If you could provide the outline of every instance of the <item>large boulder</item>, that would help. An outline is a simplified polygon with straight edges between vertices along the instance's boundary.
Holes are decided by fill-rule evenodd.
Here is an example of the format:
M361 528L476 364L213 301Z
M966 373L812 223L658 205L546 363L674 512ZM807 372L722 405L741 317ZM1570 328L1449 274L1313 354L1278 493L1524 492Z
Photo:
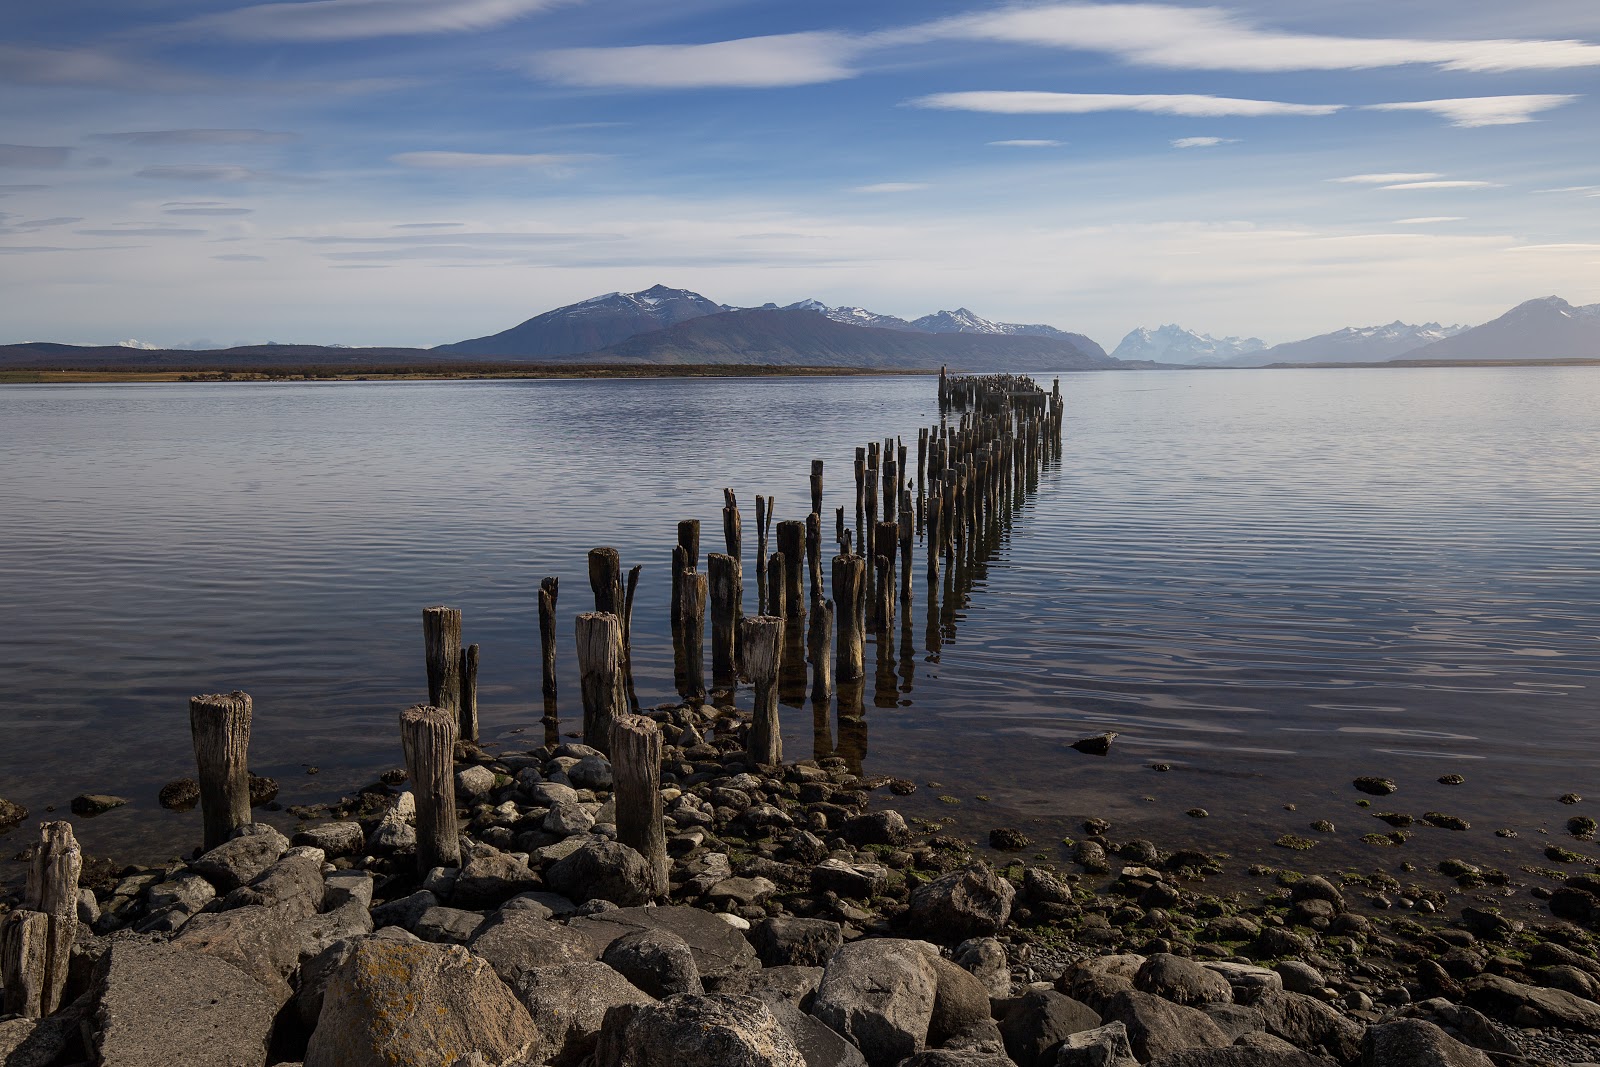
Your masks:
M192 918L172 941L174 946L223 960L253 977L280 1007L294 995L290 979L301 962L302 936L292 916L262 905L252 905L216 913L204 912Z
M927 1043L938 1046L959 1038L962 1043L981 1040L997 1032L991 1018L991 1007L988 991L978 979L962 968L942 958L932 957L936 972L935 1002L928 1029Z
M278 860L247 883L229 892L222 902L223 910L253 905L272 908L285 918L296 919L315 914L321 906L324 895L324 883L321 869L325 858L321 849L303 846L290 849Z
M179 948L133 940L113 942L94 969L91 992L94 1006L87 1028L96 1062L124 1067L260 1067L266 1063L278 1001L250 976L226 961Z
M636 986L653 997L661 999L680 994L700 995L704 992L691 949L683 939L671 931L660 929L646 929L625 934L612 942L602 953L601 961L616 970Z
M752 928L750 938L764 966L822 966L843 943L842 928L838 923L821 919L782 916L763 919Z
M221 893L228 893L249 882L277 861L289 847L288 840L274 828L265 824L248 824L236 832L236 836L190 862L190 868L208 880Z
M449 899L453 906L468 909L497 908L516 895L540 888L539 876L522 861L502 852L484 848L470 858L459 872Z
M709 992L742 993L761 964L755 951L739 932L712 913L684 905L614 909L571 920L568 927L589 937L597 957L619 937L638 930L657 929L671 932L688 944L704 987Z
M1134 987L1138 990L1160 996L1175 1003L1196 1007L1208 1003L1231 1003L1233 999L1232 987L1224 976L1194 961L1168 953L1157 953L1148 957L1134 976Z
M912 893L907 917L912 931L925 937L951 943L994 934L1008 921L1015 890L1009 881L979 863L943 876L919 887Z
M647 861L633 848L610 840L595 838L588 841L551 865L545 872L546 880L555 891L573 900L603 899L624 907L643 905L651 900L653 874Z
M523 974L533 968L565 963L593 962L596 955L592 941L578 930L540 918L533 910L513 909L497 912L480 926L467 945L470 951L487 960L503 980L514 986Z
M1011 981L1009 961L1005 948L997 939L990 937L968 939L956 947L953 957L954 962L966 969L983 983L992 998L1003 999L1010 995Z
M1330 1063L1327 1059L1310 1055L1295 1049L1265 1048L1236 1045L1225 1049L1187 1049L1174 1052L1149 1062L1151 1067L1329 1067Z
M808 1067L799 1049L765 1004L754 998L715 994L700 996L682 994L657 1004L620 1006L609 1012L594 1057L594 1067Z
M1124 1024L1114 1022L1070 1035L1057 1046L1054 1067L1138 1067Z
M930 950L915 942L883 937L852 942L841 947L828 962L810 1013L858 1046L871 1067L891 1067L924 1047L935 1003L938 975Z
M1088 1005L1095 1010L1104 1013L1106 1005L1119 993L1134 990L1133 978L1145 962L1145 957L1133 953L1089 958L1068 967L1056 982L1056 990Z
M525 1008L486 963L459 947L371 938L359 941L329 980L319 1021L307 1049L303 1067L392 1067L452 1063L475 1054L494 1067L539 1053L539 1033Z
M808 1067L866 1067L866 1061L857 1048L819 1020L803 1011L792 1001L763 996L758 998L763 1001L799 1049Z
M1466 1001L1468 1005L1492 1017L1524 1027L1554 1026L1591 1033L1600 1033L1600 1005L1580 998L1562 990L1530 986L1496 975L1480 975L1472 980L1467 989Z
M319 848L330 858L360 854L364 847L366 836L359 822L352 821L338 821L311 826L295 834L291 843Z
M1151 994L1130 990L1119 993L1111 999L1101 1014L1107 1022L1120 1022L1126 1027L1129 1041L1137 1058L1143 1063L1177 1051L1190 1048L1225 1048L1232 1042L1205 1014L1195 1009L1171 1003Z
M1368 1027L1361 1044L1361 1067L1493 1067L1494 1061L1483 1052L1453 1039L1437 1026L1419 1019L1404 1019Z
M970 1048L950 1048L926 1050L902 1061L897 1067L1016 1067L1013 1061L1003 1053L992 1049L974 1047Z
M516 995L529 1011L542 1036L548 1062L563 1067L577 1064L591 1053L610 1009L622 1005L644 1005L655 1003L653 999L609 966L594 960L533 967L523 972L515 984Z
M1047 1067L1054 1062L1056 1050L1070 1035L1101 1027L1102 1018L1085 1004L1052 990L1030 990L1009 1007L999 1025L1008 1055L1021 1067Z
M1308 1053L1326 1055L1342 1063L1352 1063L1360 1053L1363 1028L1323 1002L1305 995L1284 991L1268 990L1257 997L1252 1006L1262 1023L1261 1028Z

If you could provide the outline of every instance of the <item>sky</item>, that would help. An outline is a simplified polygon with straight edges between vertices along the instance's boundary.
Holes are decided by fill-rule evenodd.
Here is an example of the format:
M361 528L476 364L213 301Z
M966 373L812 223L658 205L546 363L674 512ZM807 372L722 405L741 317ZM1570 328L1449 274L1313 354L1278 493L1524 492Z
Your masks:
M1057 325L1113 347L1132 328L1174 322L1197 331L1283 341L1392 320L1479 324L1534 296L1600 302L1600 5L1590 0L1333 0L1327 3L984 3L979 0L812 0L317 0L248 4L186 0L63 0L10 7L0 46L0 342L139 343L193 347L272 342L428 346L496 332L548 309L599 294L668 284L740 307L813 298L909 318L963 306L994 320Z

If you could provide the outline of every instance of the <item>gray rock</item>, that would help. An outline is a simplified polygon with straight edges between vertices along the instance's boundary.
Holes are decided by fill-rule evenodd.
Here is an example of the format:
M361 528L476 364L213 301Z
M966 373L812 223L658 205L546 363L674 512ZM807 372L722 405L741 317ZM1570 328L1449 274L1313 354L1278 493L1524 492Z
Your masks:
M196 872L185 870L175 874L168 880L153 886L147 892L148 907L153 911L172 906L182 907L192 914L197 912L216 897L216 890L210 882Z
M561 806L577 806L580 802L577 791L569 785L551 782L538 782L527 790L530 801L535 805L550 808Z
M689 946L704 987L711 992L742 993L761 964L751 944L736 930L714 914L696 908L683 906L661 906L644 908L621 908L570 920L568 927L589 937L597 957L617 938L634 931L648 929L666 930L683 939Z
M293 1007L307 1033L314 1029L320 1014L327 985L332 976L350 955L359 941L369 938L415 944L419 940L399 927L387 927L368 935L362 935L333 943L318 954L302 963L297 979L297 985Z
M480 912L449 907L437 906L427 909L415 922L412 931L422 941L465 945L472 939L485 920L485 916Z
M750 939L764 966L822 966L843 943L842 929L839 924L828 920L782 916L768 918L757 923L752 927Z
M375 927L396 926L412 930L423 915L430 909L439 906L438 898L432 893L426 890L419 890L408 896L385 902L372 909L373 919Z
M1118 1021L1070 1035L1058 1046L1054 1063L1055 1067L1138 1067L1125 1026Z
M1524 1027L1552 1025L1592 1033L1600 1033L1600 1004L1583 1000L1565 991L1531 986L1493 975L1480 975L1472 980L1467 989L1466 1003L1492 1017Z
M577 803L554 806L548 811L540 826L547 832L564 838L589 832L596 824L596 818Z
M70 809L73 814L84 817L93 817L127 804L126 798L102 794L80 794L71 800Z
M611 968L595 960L557 964L530 968L523 972L514 985L516 995L530 1013L543 1038L543 1047L549 1062L560 1067L570 1067L580 1062L592 1052L609 1010L620 1005L649 1005L655 1001Z
M49 1067L67 1061L70 1046L75 1050L82 1039L82 1029L90 1010L88 998L81 998L44 1019L10 1017L0 1020L0 1063L7 1067Z
M280 859L245 884L229 892L221 904L224 910L250 906L268 907L293 920L317 913L325 893L321 867L325 857L319 849L301 847L288 850Z
M468 766L455 774L455 790L458 803L469 807L487 798L494 789L496 777L493 771L481 766Z
M900 1067L1016 1067L1012 1060L1001 1052L984 1048L945 1048L927 1050L901 1061Z
M579 931L539 918L535 911L524 909L503 909L492 916L479 927L467 945L473 953L488 960L502 980L514 986L524 973L535 968L567 963L592 962L596 955L592 941Z
M335 910L348 903L355 902L370 909L374 892L374 880L367 871L349 870L335 872L325 876L322 910L327 911Z
M612 768L608 759L602 755L586 755L567 771L568 779L577 787L594 790L610 789L612 785Z
M415 816L415 797L407 790L397 796L394 803L381 819L368 838L367 850L376 854L407 853L414 852L418 843L413 823Z
M953 942L995 934L1008 920L1015 891L1010 882L980 863L943 876L919 887L912 893L907 917L913 931L927 937Z
M1003 999L1010 995L1011 979L1008 958L1004 947L995 937L970 938L957 946L953 954L954 961L974 975L985 987L992 998Z
M625 934L610 943L602 953L601 961L616 970L636 986L654 998L663 999L679 994L701 995L704 991L690 947L682 938L668 930L648 929Z
M808 1067L866 1067L866 1060L854 1046L814 1017L806 1013L792 1002L758 997L762 1000L798 1048Z
M535 912L545 919L561 919L573 915L577 909L577 905L560 894L538 891L520 893L506 902L500 910L527 910Z
M278 1002L255 980L226 961L170 946L128 940L113 943L95 967L91 992L94 1006L88 1024L90 1043L97 1062L127 1067L260 1067L265 1064Z
M807 1067L807 1062L793 1040L762 1001L747 997L712 994L701 996L683 994L658 1004L621 1006L610 1011L595 1052L594 1067Z
M1511 1056L1520 1055L1520 1047L1489 1019L1477 1010L1442 999L1432 999L1408 1005L1402 1010L1405 1016L1430 1022L1458 1041L1488 1052Z
M1363 1030L1361 1026L1351 1021L1323 1002L1304 995L1285 991L1265 991L1255 1000L1252 1007L1262 1021L1262 1028L1308 1053L1327 1055L1345 1064L1353 1061L1359 1053Z
M623 907L642 905L651 899L651 871L645 859L635 850L621 843L592 838L546 870L546 880L555 891L574 900L604 899Z
M755 996L772 1006L780 1003L791 1004L803 1012L808 1009L824 972L822 967L781 965L763 968L752 975L745 995Z
M370 911L359 900L352 900L329 912L309 916L296 922L294 933L302 963L320 954L330 946L343 940L372 933L374 928Z
M1132 954L1120 954L1086 959L1067 968L1056 982L1056 989L1102 1013L1109 1002L1120 992L1134 990L1133 978L1145 961L1143 956Z
M1361 1043L1361 1067L1493 1067L1493 1061L1485 1053L1453 1039L1437 1026L1419 1019L1407 1019L1369 1026Z
M849 843L858 847L877 845L899 846L908 842L912 834L901 814L892 810L881 810L851 817L844 822L840 832Z
M887 881L888 869L880 864L866 863L852 864L830 857L812 868L810 878L812 890L817 893L833 892L843 897L860 900L867 900L883 889Z
M369 938L358 941L329 979L318 1024L307 1049L303 1067L393 1067L397 1064L454 1063L474 1053L495 1067L542 1053L538 1032L526 1009L485 962L458 946L442 946Z
M1178 1004L1195 1007L1208 1003L1230 1003L1233 999L1232 987L1227 979L1217 972L1191 960L1168 953L1157 953L1150 956L1135 974L1133 980L1135 989L1156 995Z
M280 1007L294 995L289 980L300 963L302 946L294 922L302 916L286 914L273 908L253 904L218 913L201 913L190 920L172 942L174 946L223 960L258 981Z
M1135 990L1117 993L1101 1012L1106 1022L1123 1022L1135 1055L1141 1062L1147 1062L1176 1051L1189 1048L1226 1048L1232 1042L1205 1014L1195 1009L1171 1003L1156 996Z
M999 1025L1007 1053L1021 1067L1047 1067L1055 1062L1056 1048L1071 1035L1101 1027L1102 1017L1086 1005L1058 992L1046 990L1030 990L1009 1007Z
M1150 1067L1330 1067L1330 1061L1320 1057L1311 1056L1291 1047L1288 1051L1236 1045L1225 1049L1193 1049L1181 1050L1151 1061Z
M1207 961L1204 966L1222 976L1232 988L1234 1001L1243 1004L1252 1003L1263 991L1282 991L1284 979L1276 972L1260 966L1222 961Z
M338 821L309 827L295 834L291 843L319 848L330 858L355 855L365 848L366 836L359 823L352 821Z
M924 1047L934 1007L938 977L933 957L919 943L885 938L854 941L841 947L828 962L810 1013L856 1045L872 1067L891 1067Z
M1285 990L1305 995L1314 995L1327 986L1326 978L1319 970L1298 960L1283 960L1276 964L1274 969L1281 979Z
M221 893L227 893L249 882L277 861L289 847L288 841L273 828L264 824L249 824L239 830L239 835L220 845L191 862L190 869L205 878Z
M526 864L505 853L489 849L483 849L467 861L458 874L450 899L454 906L470 909L488 909L497 908L517 894L539 888L539 877Z
M1251 1008L1237 1004L1209 1003L1198 1006L1232 1042L1237 1043L1247 1035L1254 1034L1271 1037L1260 1030L1263 1022Z
M926 1039L930 1045L943 1045L962 1038L972 1038L981 1028L986 1036L1000 1037L997 1029L991 1031L990 1002L988 991L973 975L955 964L938 957L932 957L936 972L935 1000Z

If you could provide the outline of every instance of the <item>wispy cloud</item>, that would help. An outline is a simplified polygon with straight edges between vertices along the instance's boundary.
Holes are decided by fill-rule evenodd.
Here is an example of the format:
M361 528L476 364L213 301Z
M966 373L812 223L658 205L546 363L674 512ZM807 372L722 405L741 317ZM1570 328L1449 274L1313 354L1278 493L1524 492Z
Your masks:
M909 102L918 107L1009 114L1081 114L1112 111L1129 111L1197 117L1309 115L1318 116L1331 114L1342 109L1344 104L1302 104L1190 94L1099 94L1029 91L970 91L939 93L915 99Z
M1464 221L1466 217L1458 216L1430 216L1426 217L1417 217L1398 219L1394 221L1394 225L1424 225L1460 221Z
M182 28L220 34L239 39L298 42L329 42L372 38L483 31L558 5L564 0L311 0L304 2L259 4L197 18L182 24Z
M1451 125L1459 127L1477 127L1526 123L1536 121L1534 116L1540 112L1570 103L1579 98L1571 93L1445 99L1365 105L1365 110L1388 111L1419 111L1430 112L1449 119Z
M945 20L892 35L907 41L932 38L968 38L1110 53L1130 63L1171 69L1251 71L1347 70L1427 63L1451 71L1499 72L1600 66L1600 45L1574 40L1447 40L1396 38L1363 38L1266 30L1222 7L1193 8L1162 4L1096 4L1070 3L1018 6Z
M0 44L0 82L40 86L76 86L130 88L145 91L190 91L203 83L201 79L121 57L114 54L83 49L64 49Z
M81 235L100 237L178 237L201 236L207 233L205 229L159 226L129 226L113 228L85 229L73 231Z
M463 222L416 222L409 223L394 224L393 229L416 230L460 228L465 226Z
M211 259L226 262L266 262L268 258L263 256L250 254L237 253L235 254L228 254L214 255Z
M1429 190L1452 189L1491 188L1503 187L1498 183L1479 180L1439 180L1437 181L1415 181L1384 185L1379 188L1386 190Z
M851 192L874 194L886 194L910 192L926 189L930 187L929 183L921 182L881 182L852 187Z
M305 183L315 181L311 179L258 170L236 165L174 164L149 166L135 172L135 176L150 179L206 183L282 182Z
M50 188L50 186L42 184L0 184L0 198L28 192L38 191Z
M52 169L64 166L70 158L72 149L64 147L0 144L0 167L9 167L39 169Z
M215 217L239 217L254 213L251 208L216 206L177 206L164 208L163 213L167 215L180 216Z
M1170 144L1172 148L1182 149L1219 146L1226 144L1238 143L1238 139L1213 136L1193 136L1171 140Z
M0 212L0 236L17 236L55 227L67 225L83 221L80 217L60 217L29 219L6 212Z
M1328 179L1330 182L1381 185L1403 182L1417 182L1440 178L1444 175L1433 172L1381 172L1351 175Z
M298 135L288 132L253 129L177 129L169 130L113 132L88 135L88 140L107 141L144 146L160 146L210 144L221 145L276 144L295 140Z
M536 153L532 154L474 153L447 151L417 151L397 154L390 157L391 162L404 166L420 169L459 170L505 169L511 168L557 169L601 158L593 155Z
M866 42L837 33L805 32L690 45L649 45L608 48L577 48L544 52L532 59L531 71L556 82L579 87L680 89L728 87L767 88L817 84L856 76L848 62L867 48Z
M1600 185L1582 185L1578 186L1571 186L1533 190L1536 194L1566 194L1575 193L1584 194L1600 192Z
M1034 148L1055 147L1067 143L1062 141L1050 139L1007 139L987 142L988 146Z
M612 233L551 231L541 232L488 231L479 232L431 234L411 234L400 236L337 235L333 234L293 236L285 239L295 242L320 245L345 244L380 245L447 243L489 245L541 245L568 242L587 242L619 239L621 235Z

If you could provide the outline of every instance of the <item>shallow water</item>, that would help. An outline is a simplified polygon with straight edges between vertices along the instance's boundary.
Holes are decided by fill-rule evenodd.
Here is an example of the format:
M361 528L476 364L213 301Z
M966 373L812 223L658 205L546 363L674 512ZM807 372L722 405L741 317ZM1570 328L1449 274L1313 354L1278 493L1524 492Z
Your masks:
M1048 847L1091 813L1112 818L1116 836L1154 836L1274 862L1369 867L1459 854L1506 866L1539 862L1544 843L1565 838L1563 794L1600 792L1600 493L1600 372L1585 368L1103 373L1064 376L1068 407L1063 453L984 551L935 601L922 581L869 679L865 722L815 721L809 705L785 709L785 754L794 759L838 746L871 772L905 775L923 787L896 805L978 836L994 825L1018 825ZM570 619L591 606L584 552L606 543L645 568L634 623L637 688L646 705L672 696L667 575L677 519L700 518L702 551L720 550L721 487L734 487L744 508L747 574L754 555L753 492L776 495L779 519L803 517L811 458L826 460L827 508L853 503L854 447L916 429L937 419L929 378L60 386L0 386L0 601L11 630L0 646L0 794L42 815L83 791L125 795L129 806L78 825L90 851L149 861L192 846L199 815L165 813L154 801L160 783L190 771L186 697L240 687L255 696L254 770L279 778L283 804L331 800L400 761L395 714L425 696L419 608L441 602L463 608L466 640L481 643L480 704L486 738L529 747L540 743L536 588L544 574L560 577L562 726L578 719ZM1382 826L1356 806L1354 775L1388 774L1402 789L1371 810L1452 812L1474 823L1466 834L1425 828L1403 849L1376 849L1357 838ZM1066 744L1107 728L1120 735L1107 758L1080 756ZM1318 839L1312 857L1271 847L1286 830ZM1307 829L1319 817L1336 823L1332 836Z

